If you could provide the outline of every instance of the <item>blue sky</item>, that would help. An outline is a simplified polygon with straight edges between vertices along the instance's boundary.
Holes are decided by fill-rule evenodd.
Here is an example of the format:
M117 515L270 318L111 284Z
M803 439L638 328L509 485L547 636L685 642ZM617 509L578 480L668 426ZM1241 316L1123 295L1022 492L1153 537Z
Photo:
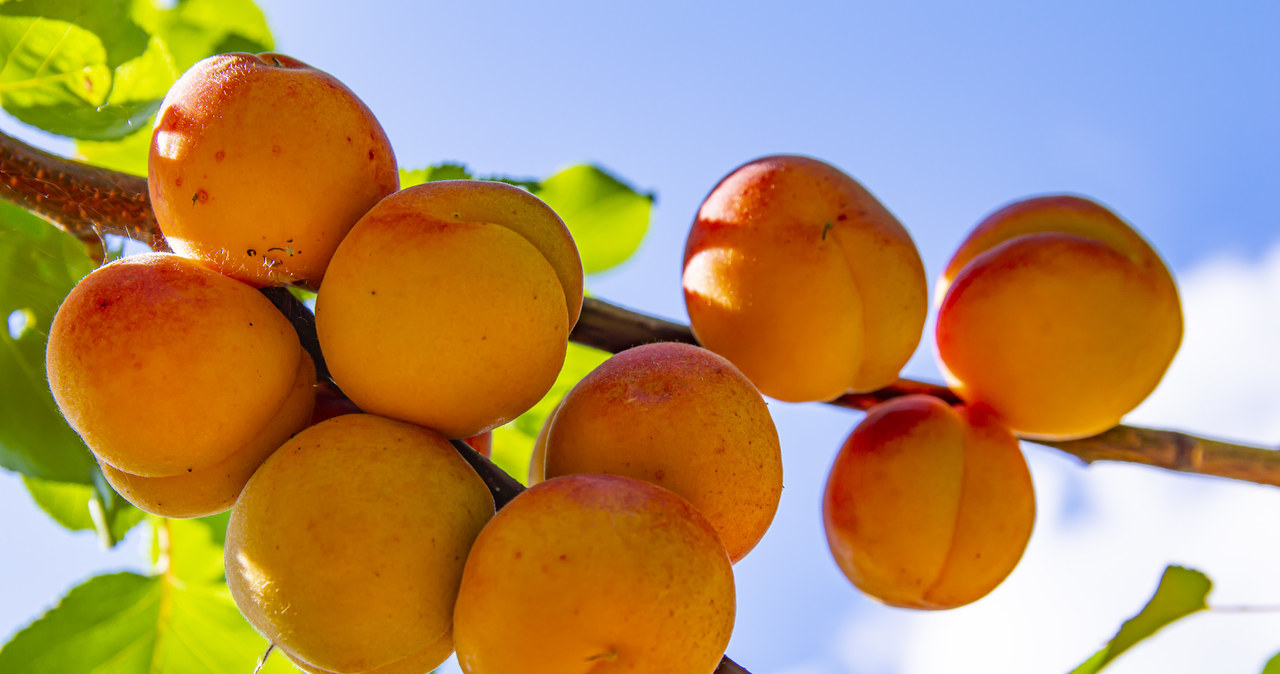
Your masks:
M842 167L876 194L913 234L932 280L973 223L1005 202L1032 194L1075 191L1106 203L1135 225L1170 263L1187 301L1187 340L1167 381L1138 415L1140 422L1280 445L1275 339L1280 311L1280 89L1280 4L1276 3L859 3L503 3L378 2L330 6L299 0L260 0L282 50L342 78L380 118L403 166L459 159L478 171L542 177L574 161L596 161L658 198L650 233L633 262L587 282L601 298L685 321L679 278L683 242L698 204L719 178L748 159L779 152L808 154ZM1063 672L1084 659L1148 598L1166 562L1198 564L1211 573L1228 603L1280 604L1280 586L1271 570L1280 542L1274 527L1280 503L1274 489L1162 474L1129 466L1082 468L1044 449L1028 447L1041 514L1027 557L1007 585L970 609L923 615L885 608L860 596L838 573L822 539L818 497L833 453L860 415L816 406L771 403L783 441L787 485L778 519L761 545L738 566L739 622L729 653L754 673L815 674L891 672ZM68 536L28 506L16 479L0 479L0 507L18 514L6 522L5 537L51 554L40 564L1 553L0 632L10 633L68 587L98 569L129 563L136 551L99 554L92 539ZM1116 663L1115 672L1257 671L1280 648L1280 620L1264 615L1199 617ZM937 380L928 333L907 373Z

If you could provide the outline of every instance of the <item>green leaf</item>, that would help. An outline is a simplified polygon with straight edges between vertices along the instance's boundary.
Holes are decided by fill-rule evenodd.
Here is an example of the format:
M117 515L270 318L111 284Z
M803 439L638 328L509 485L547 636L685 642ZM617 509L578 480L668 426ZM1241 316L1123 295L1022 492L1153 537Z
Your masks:
M504 426L493 429L492 460L507 473L527 484L530 458L536 438L546 418L560 402L566 393L584 377L606 360L611 355L607 352L570 342L563 366L553 386L535 406Z
M55 311L69 290L94 267L80 242L13 205L0 202L0 315L9 318L7 328L0 331L0 466L43 480L92 484L97 467L85 446L63 419L54 402L45 377L44 358L46 340Z
M95 577L73 589L54 607L0 648L0 671L32 674L193 674L252 671L254 663L268 645L239 615L225 585L188 586L167 577L123 573ZM283 658L271 658L263 671L278 674L294 671Z
M1076 669L1070 674L1092 674L1099 671L1122 653L1167 625L1181 618L1207 608L1206 599L1213 583L1203 574L1197 571L1171 565L1165 571L1154 596L1138 615L1125 622L1109 644Z
M223 549L229 516L227 512L203 518L184 520L171 519L161 520L157 517L157 523L152 526L161 526L167 537L168 552L167 559L168 571L186 584L216 584L224 581Z
M148 169L148 158L151 136L150 131L131 134L122 139L109 141L78 140L76 144L76 150L79 158L89 163L111 169L145 177ZM144 129L150 129L153 121L149 120L143 125Z
M93 486L44 480L23 476L23 482L36 505L58 523L72 531L97 529L92 510L99 501L99 495ZM105 506L99 506L113 544L122 540L129 530L144 519L145 514L113 493L112 498Z
M273 49L274 41L264 15L252 0L181 0L168 9L163 9L153 0L133 0L133 19L146 30L164 41L172 55L177 69L182 72L201 59L214 54L238 51L256 53Z
M433 181L461 179L469 179L473 177L462 163L446 162L419 169L399 169L401 189Z
M578 165L566 169L545 180L533 191L558 213L565 222L574 238L586 273L597 273L613 267L628 259L638 248L646 232L654 199L652 194L642 194L596 166Z
M1277 654L1270 659L1266 664L1261 674L1280 674L1280 654Z
M42 0L38 3L23 1L0 4L0 54L5 55L0 70L0 105L21 121L59 135L98 140L118 139L144 129L178 73L164 41L148 37L145 31L128 19L129 4L123 0Z
M17 0L0 3L0 15L14 17L42 18L73 24L97 36L103 45L106 53L105 66L115 68L142 55L147 46L148 36L146 31L128 18L130 0Z

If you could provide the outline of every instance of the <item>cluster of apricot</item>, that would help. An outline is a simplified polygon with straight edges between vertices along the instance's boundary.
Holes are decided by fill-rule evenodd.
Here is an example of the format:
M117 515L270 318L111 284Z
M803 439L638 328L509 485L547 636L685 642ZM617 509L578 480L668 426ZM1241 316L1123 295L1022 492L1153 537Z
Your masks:
M1182 330L1180 303L1173 279L1155 252L1129 225L1105 207L1077 196L1046 196L1013 203L985 218L962 244L937 284L936 348L942 370L963 404L953 408L931 396L905 396L873 407L840 449L828 478L823 510L829 544L838 565L857 587L885 603L918 608L950 608L971 602L990 592L1013 570L1029 539L1034 517L1033 486L1016 437L1051 439L1086 437L1112 428L1154 389L1178 349ZM765 394L786 401L822 401L890 385L918 345L928 306L925 271L910 236L890 212L856 181L828 164L802 156L773 156L748 163L722 179L702 204L686 246L683 283L692 329L701 343L735 363Z
M463 670L475 674L591 671L606 662L636 672L712 672L728 644L736 610L732 566L760 540L773 518L782 488L778 436L761 394L727 359L683 343L648 345L612 357L567 395L540 442L535 483L496 514L494 496L449 440L481 435L532 408L554 383L582 305L584 272L574 243L560 217L528 191L496 182L444 181L400 190L391 144L370 111L335 78L281 54L225 54L198 63L178 80L157 114L150 153L149 188L158 226L173 251L119 259L92 272L66 297L51 328L45 364L54 398L119 493L143 510L166 517L196 517L232 509L225 550L226 581L242 614L304 672L424 674L456 651ZM316 289L316 333L333 382L353 404L337 416L316 406L317 368L289 322L257 288L289 284Z

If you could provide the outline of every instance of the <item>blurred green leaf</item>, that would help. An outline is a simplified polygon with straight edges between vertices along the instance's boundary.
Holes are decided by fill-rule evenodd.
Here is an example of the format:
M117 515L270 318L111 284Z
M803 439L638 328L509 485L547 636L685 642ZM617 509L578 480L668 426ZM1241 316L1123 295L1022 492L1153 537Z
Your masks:
M52 133L84 139L105 140L121 138L144 129L178 73L164 41L151 37L129 18L129 3L122 0L21 0L0 5L0 52L4 59L0 69L0 104L16 118Z
M401 189L429 182L443 180L469 179L473 177L462 163L445 162L419 169L399 169Z
M183 520L173 519L164 520L157 518L154 526L162 526L168 539L167 565L169 573L189 585L198 584L216 584L224 581L223 549L229 516L228 512L203 518Z
M203 672L249 672L268 644L240 617L225 585L187 585L167 576L146 576L130 573L97 576L72 589L56 606L0 647L0 671L28 674L184 674ZM263 671L276 674L296 671L282 658L271 658Z
M1280 674L1280 654L1277 654L1268 661L1260 674Z
M76 144L76 150L79 158L94 165L145 177L148 169L148 155L151 137L151 132L135 133L118 140L104 141L78 140ZM151 129L152 123L150 119L142 126L146 129Z
M94 267L79 241L17 207L0 202L0 315L8 318L8 325L0 333L0 466L43 480L91 484L97 467L86 447L62 418L49 390L44 369L45 343L55 311L72 287Z
M167 9L154 0L133 0L132 17L142 28L163 40L169 48L178 71L182 72L198 61L210 55L235 51L258 52L274 49L274 41L264 15L252 0L180 0Z
M98 496L93 486L79 484L41 480L24 475L23 482L36 505L58 523L71 531L97 530L91 510ZM145 514L117 495L112 494L113 498L103 507L103 515L114 543L123 539L127 532L144 519Z
M584 377L606 360L610 353L570 342L562 369L551 389L535 406L507 424L493 430L492 460L510 475L527 484L530 459L536 438L547 416L554 410L566 393Z
M1155 594L1139 614L1125 622L1109 644L1076 669L1070 674L1095 674L1118 656L1140 641L1149 637L1165 626L1181 618L1207 608L1206 598L1212 586L1211 580L1198 571L1170 565L1165 571Z
M650 194L643 194L594 165L577 165L568 168L543 181L533 192L554 209L565 222L574 238L586 273L597 273L613 267L628 259L638 248L647 230L654 197Z

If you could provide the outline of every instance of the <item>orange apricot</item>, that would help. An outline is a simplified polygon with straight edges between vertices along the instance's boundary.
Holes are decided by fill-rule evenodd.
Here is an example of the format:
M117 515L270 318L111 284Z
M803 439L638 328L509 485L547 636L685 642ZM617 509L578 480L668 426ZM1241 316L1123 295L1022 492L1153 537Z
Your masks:
M937 352L949 384L965 401L985 403L1016 432L1027 437L1062 439L1095 435L1115 425L1154 390L1178 350L1182 333L1181 305L1174 280L1157 254L1130 226L1107 208L1078 196L1047 196L1016 202L987 217L966 239L944 272L938 288Z
M778 436L764 399L751 383L727 359L703 348L681 343L657 343L632 348L609 358L570 390L555 413L545 440L544 476L548 478L577 473L603 473L623 475L662 486L685 498L713 524L734 563L746 555L765 534L777 509L782 492L782 464Z
M303 353L292 325L265 297L250 287L177 255L156 253L127 257L95 270L83 279L64 300L53 321L46 353L46 368L52 393L63 415L99 460L123 472L144 477L173 476L211 468L262 435L297 385Z
M859 183L831 165L805 156L772 156L750 162L725 177L704 200L688 238L684 256L683 287L692 329L702 345L728 358L766 395L790 402L828 400L850 391L869 391L891 383L918 345L927 310L927 286L922 261L908 233L892 214Z
M970 603L988 594L1015 568L1029 539L1036 511L1030 475L1014 434L981 405L952 408L932 396L914 395L895 399L872 408L841 447L830 472L823 499L823 513L828 543L840 568L856 587L875 599L891 605L923 609L947 609Z
M605 671L625 671L637 674L710 673L715 669L727 645L734 621L735 599L732 568L724 548L710 523L693 507L672 492L638 480L612 475L574 475L546 480L515 497L480 533L467 561L455 609L454 636L459 665L469 674L582 674Z
M148 188L159 227L173 250L254 286L290 283L318 285L335 248L361 215L400 184L394 155L382 127L357 96L334 77L282 53L214 55L195 64L173 84L156 116L148 163Z
M101 461L100 466L106 479L119 494L135 506L149 513L172 518L202 517L222 512L232 507L239 493L255 471L269 456L295 433L308 425L314 407L315 367L309 355L303 351L293 387L273 417L254 439L213 466L165 477L147 477L130 474Z
M565 358L568 334L579 314L582 300L582 268L572 239L560 218L538 198L514 186L488 181L442 181L413 186L384 199L361 219L335 253L316 301L317 333L332 375L344 392L365 411L421 424L454 439L475 435L507 422L531 407L552 387Z
M365 414L339 416L302 431L273 454L249 480L232 510L225 550L226 579L239 610L256 630L296 659L316 669L337 672L401 671L394 663L440 651L451 627L454 602L470 545L494 512L494 501L483 481L443 436L418 426Z

